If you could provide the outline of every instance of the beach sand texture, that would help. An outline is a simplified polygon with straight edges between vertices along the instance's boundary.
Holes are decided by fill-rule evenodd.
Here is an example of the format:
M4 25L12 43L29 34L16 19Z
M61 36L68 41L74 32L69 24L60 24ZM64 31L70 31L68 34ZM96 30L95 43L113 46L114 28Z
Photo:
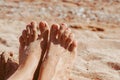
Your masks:
M38 22L43 21L47 21L49 25L56 23L60 24L61 23L67 23L68 25L72 30L72 31L75 35L75 39L76 39L78 43L77 52L77 57L76 55L74 66L69 69L71 72L71 76L68 80L120 80L120 1L118 0L85 0L81 1L77 0L73 1L74 0L58 0L60 1L54 0L37 0L25 0L21 1L17 0L0 0L0 50L0 54L4 54L0 56L0 80L4 80L7 76L8 77L17 69L18 65L19 39L18 41L19 37L20 36L22 31L28 23L34 20Z

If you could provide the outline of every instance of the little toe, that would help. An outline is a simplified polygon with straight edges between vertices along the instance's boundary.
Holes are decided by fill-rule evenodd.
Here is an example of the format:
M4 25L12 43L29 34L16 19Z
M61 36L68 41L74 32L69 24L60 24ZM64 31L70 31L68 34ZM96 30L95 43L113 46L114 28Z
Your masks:
M64 45L65 49L68 49L69 45L70 45L74 38L74 34L70 33L69 37L66 39L65 46Z
M61 44L61 40L62 38L61 37L64 32L67 28L67 25L66 24L62 24L61 23L60 28L58 32L58 39Z
M77 44L77 42L75 41L73 41L68 48L69 51L71 52L75 51Z
M54 24L51 26L50 35L50 41L55 42L53 43L57 43L57 36L59 28L59 25L58 24Z

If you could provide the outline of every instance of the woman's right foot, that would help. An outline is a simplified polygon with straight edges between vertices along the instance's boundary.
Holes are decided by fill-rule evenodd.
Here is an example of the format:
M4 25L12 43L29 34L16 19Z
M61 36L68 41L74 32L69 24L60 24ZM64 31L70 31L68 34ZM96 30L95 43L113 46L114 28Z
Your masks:
M60 28L59 25L55 24L53 25L52 26L50 32L50 39L48 53L44 62L43 61L39 74L40 72L38 80L69 80L68 78L70 77L70 73L68 69L69 69L69 68L73 62L76 55L76 45L77 45L75 40L74 39L74 35L72 34L70 28L69 30L65 24L60 25Z

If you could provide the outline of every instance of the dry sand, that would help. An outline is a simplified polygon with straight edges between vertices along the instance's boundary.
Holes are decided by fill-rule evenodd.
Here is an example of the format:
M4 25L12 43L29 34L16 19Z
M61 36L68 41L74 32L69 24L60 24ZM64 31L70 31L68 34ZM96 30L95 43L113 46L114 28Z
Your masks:
M53 23L67 23L74 33L78 42L78 46L77 50L78 52L74 65L75 66L70 69L71 73L71 76L69 80L120 80L120 0L80 0L82 1L76 0L75 1L69 0L60 0L58 3L57 0L48 0L44 1L40 0L36 1L32 0L21 1L17 0L0 0L0 49L0 53L5 52L5 60L4 58L0 56L0 68L0 80L4 80L4 77L8 77L15 71L18 66L17 61L18 63L18 53L19 43L18 39L21 34L21 32L25 27L26 24L33 20L37 21L38 22L42 20L46 20L49 24L50 25ZM13 55L15 59L10 59ZM12 52L14 55L11 54ZM10 70L13 69L14 67L14 70Z

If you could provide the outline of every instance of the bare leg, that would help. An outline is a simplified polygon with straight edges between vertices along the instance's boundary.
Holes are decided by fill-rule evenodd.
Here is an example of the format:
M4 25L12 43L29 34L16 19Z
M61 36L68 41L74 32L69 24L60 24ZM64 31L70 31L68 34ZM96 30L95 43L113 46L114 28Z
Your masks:
M20 38L20 52L19 50L20 54L19 52L20 58L20 65L16 72L7 80L32 80L32 79L34 75L34 73L38 65L39 61L41 57L42 47L44 46L41 44L44 44L43 37L42 37L37 40L37 36L36 38L37 34L36 31L35 24L33 21L31 24L27 25L26 30L23 30L22 36ZM44 33L41 33L41 35L44 35Z
M39 73L40 73L39 76L38 80L69 80L67 79L70 75L68 74L70 74L67 69L70 67L74 60L76 53L76 41L74 39L74 35L72 34L70 28L69 30L65 24L62 24L59 28L59 25L55 24L53 25L52 25L50 33L50 43L49 47L50 46L48 50L48 54L45 60L42 64L42 66Z

